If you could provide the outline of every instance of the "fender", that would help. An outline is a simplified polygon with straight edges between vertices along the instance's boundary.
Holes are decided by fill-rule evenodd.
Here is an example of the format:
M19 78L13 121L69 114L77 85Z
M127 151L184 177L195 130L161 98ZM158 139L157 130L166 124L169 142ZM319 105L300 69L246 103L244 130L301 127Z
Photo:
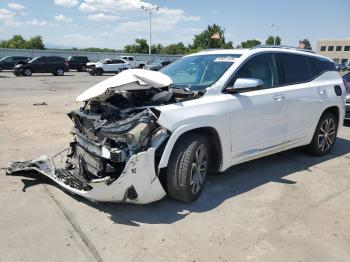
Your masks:
M189 123L191 124L186 124L179 127L172 132L172 134L167 142L158 166L159 169L167 167L169 160L171 154L174 147L180 136L189 131L200 128L208 128L208 127L212 128L218 133L220 144L220 146L222 150L222 158L219 169L221 171L226 169L230 166L231 162L230 154L226 151L230 149L229 148L223 146L225 142L229 142L225 144L227 145L231 143L228 141L222 141L223 137L221 135L219 130L213 126L203 125L202 125L198 123Z

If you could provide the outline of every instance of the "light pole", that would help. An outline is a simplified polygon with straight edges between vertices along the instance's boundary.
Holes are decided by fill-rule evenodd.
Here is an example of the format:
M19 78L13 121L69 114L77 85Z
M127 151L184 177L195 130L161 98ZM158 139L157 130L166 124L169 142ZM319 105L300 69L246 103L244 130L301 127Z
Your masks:
M276 39L278 35L279 27L278 25L274 24L272 24L271 27L275 29L274 44L275 46L276 44Z
M151 21L152 17L152 11L158 11L159 9L159 7L157 6L141 6L141 10L142 9L145 11L149 12L149 55L151 55L152 36L152 25Z

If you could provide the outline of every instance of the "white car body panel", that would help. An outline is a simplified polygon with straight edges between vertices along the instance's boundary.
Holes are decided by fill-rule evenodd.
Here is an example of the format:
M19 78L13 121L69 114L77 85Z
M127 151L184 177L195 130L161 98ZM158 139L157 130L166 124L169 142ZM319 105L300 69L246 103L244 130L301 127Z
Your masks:
M165 196L166 194L155 173L154 160L155 148L151 148L144 152L141 152L131 157L125 167L124 170L119 178L110 184L107 183L108 178L95 180L89 183L93 189L89 191L79 190L64 183L56 176L54 162L45 156L42 156L34 160L26 162L15 162L10 164L14 166L21 166L21 170L28 171L33 170L38 172L52 180L66 190L72 193L83 197L95 202L126 202L138 204L145 204L159 200ZM138 195L136 199L131 200L126 197L126 191L132 186L134 187ZM12 172L17 172L16 167L9 171Z
M148 89L152 87L156 88L160 88L168 86L172 84L172 80L167 76L159 72L143 70L141 69L130 69L122 72L95 85L85 91L77 97L76 101L80 102L98 98L103 100L107 95L104 94L119 91L127 91L144 89Z

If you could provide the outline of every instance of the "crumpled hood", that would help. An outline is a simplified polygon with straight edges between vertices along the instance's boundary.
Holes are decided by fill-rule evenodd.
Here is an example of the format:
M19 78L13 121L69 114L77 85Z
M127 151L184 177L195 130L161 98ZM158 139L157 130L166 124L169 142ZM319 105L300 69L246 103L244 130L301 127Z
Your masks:
M170 77L160 72L153 71L141 69L130 69L124 71L93 86L85 91L77 97L76 101L81 102L90 100L94 99L95 100L99 99L101 100L112 95L113 94L118 91L122 91L143 90L153 88L160 88L169 86L173 83Z

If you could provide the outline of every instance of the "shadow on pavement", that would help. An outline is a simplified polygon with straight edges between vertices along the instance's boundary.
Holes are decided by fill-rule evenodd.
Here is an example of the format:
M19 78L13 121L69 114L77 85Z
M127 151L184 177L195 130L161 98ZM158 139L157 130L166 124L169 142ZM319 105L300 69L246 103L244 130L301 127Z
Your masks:
M142 223L151 224L171 224L184 218L191 213L202 213L213 209L222 204L225 200L239 195L270 182L282 183L292 185L297 182L283 178L295 172L306 170L313 166L340 156L350 153L350 141L339 137L331 153L323 157L310 156L301 148L295 149L242 164L235 166L218 176L208 177L206 186L199 199L195 202L191 204L180 203L167 197L157 202L146 205L122 204L108 204L94 203L77 196L72 196L76 199L109 215L111 220L115 223L133 226L138 226Z
M295 172L306 170L315 165L341 156L350 153L350 141L339 137L331 153L323 157L310 156L301 148L291 150L235 166L229 169L221 175L208 177L206 187L197 201L191 204L180 203L167 197L157 202L146 205L122 204L109 204L95 203L78 196L70 194L74 199L92 207L109 215L110 219L115 223L133 226L139 226L143 223L150 224L170 224L183 219L191 213L202 213L213 209L219 206L226 200L247 192L270 182L281 183L292 185L297 182L283 178ZM44 182L56 186L53 182L49 182L48 178L43 180L36 175L34 180L22 179L24 186L22 191L26 191L27 188ZM21 173L20 176L32 177L32 174Z

